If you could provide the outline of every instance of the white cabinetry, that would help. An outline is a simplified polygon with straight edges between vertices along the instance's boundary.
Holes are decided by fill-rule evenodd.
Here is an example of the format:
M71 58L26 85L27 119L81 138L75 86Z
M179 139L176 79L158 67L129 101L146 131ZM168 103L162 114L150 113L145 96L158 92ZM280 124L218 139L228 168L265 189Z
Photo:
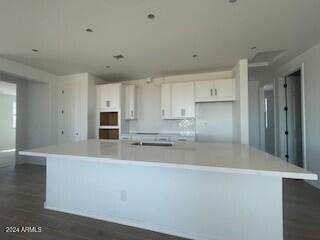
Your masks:
M234 79L223 79L219 80L213 80L199 81L195 82L195 101L198 102L203 102L224 101L231 101L235 100L235 92Z
M125 86L125 118L126 120L135 119L136 117L136 86L134 85L129 85Z
M59 95L60 95L59 99L60 103L59 116L59 132L60 130L59 138L59 142L62 143L77 141L81 140L81 83L74 81L65 81L60 83Z
M96 84L103 81L87 73L83 73L81 74L76 74L59 77L57 93L58 97L57 115L58 115L58 143L64 143L82 140L89 138L93 138L96 136L95 125L96 120L95 117L95 96Z
M97 108L106 111L112 110L116 110L120 109L120 104L121 88L121 84L105 84L101 85L97 85L96 90L97 104Z
M171 94L172 106L172 117L175 118L194 118L195 116L195 111L194 90L194 83L192 82L185 82L181 83L174 83L171 85L172 87L171 91L172 95Z
M161 118L164 119L168 119L172 118L171 113L171 84L162 84L161 87Z
M191 118L195 118L195 112L194 89L194 82L184 82L182 83L170 83L162 84L161 89L161 115L162 119L172 119Z

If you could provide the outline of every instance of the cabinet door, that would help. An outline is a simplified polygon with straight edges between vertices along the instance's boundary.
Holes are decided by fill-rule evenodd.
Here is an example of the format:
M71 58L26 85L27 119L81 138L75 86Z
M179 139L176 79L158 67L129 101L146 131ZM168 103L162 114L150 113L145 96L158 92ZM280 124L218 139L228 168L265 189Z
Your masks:
M125 87L125 119L129 120L130 119L135 119L136 115L135 106L135 97L136 99L135 93L135 89L136 91L135 85L129 85Z
M60 120L60 126L59 143L65 143L69 142L78 141L81 139L81 107L80 84L76 82L72 81L67 81L61 85L61 109L59 110Z
M234 79L224 79L220 80L215 80L214 83L214 97L217 98L233 98L234 96Z
M206 81L199 81L195 82L195 98L196 102L203 102L210 101L212 100L213 92L213 80L210 80Z
M120 104L121 88L121 84L107 84L108 88L107 92L108 94L107 100L110 101L110 109L118 109L120 108Z
M96 89L97 99L97 108L102 109L104 109L110 107L109 93L108 89L109 90L108 86L105 84L103 85L98 85Z
M102 85L98 85L96 89L97 104L97 108L107 110L119 109L120 107L121 85L119 84L104 84Z
M171 118L171 84L162 84L161 87L161 118L163 119L167 119Z
M192 82L185 82L183 83L176 83L172 84L172 114L173 118L191 118L195 117L195 112L194 91L194 83Z

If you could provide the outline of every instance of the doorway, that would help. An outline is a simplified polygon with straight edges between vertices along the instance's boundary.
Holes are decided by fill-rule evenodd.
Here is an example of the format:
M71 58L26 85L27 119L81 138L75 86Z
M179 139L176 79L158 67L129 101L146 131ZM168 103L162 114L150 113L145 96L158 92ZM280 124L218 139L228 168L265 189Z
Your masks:
M303 156L303 143L302 122L303 118L302 113L302 88L301 79L302 81L301 69L296 71L286 76L285 75L283 89L284 87L284 109L283 109L285 117L284 125L285 145L285 158L287 161L300 167L304 167Z
M274 122L274 89L273 84L269 84L264 86L264 109L265 114L264 118L265 118L264 124L265 130L265 151L273 155L275 154L275 148L274 141L275 137L274 130L275 129Z
M265 151L270 154L275 155L275 107L274 109L275 104L274 97L275 97L274 92L274 85L273 83L269 83L265 85L260 89L260 121L261 130L260 135L261 149Z
M15 166L16 144L16 116L17 111L16 100L16 84L0 81L0 116L1 114L0 123L0 167L9 166Z

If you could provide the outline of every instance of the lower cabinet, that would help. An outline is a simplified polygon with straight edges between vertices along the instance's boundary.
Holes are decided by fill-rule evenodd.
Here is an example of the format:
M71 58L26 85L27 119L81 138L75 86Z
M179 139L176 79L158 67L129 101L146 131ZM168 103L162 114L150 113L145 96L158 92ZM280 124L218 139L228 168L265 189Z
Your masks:
M176 134L178 135L171 135L169 136L164 134L154 135L149 135L137 134L139 135L133 134L122 134L120 137L121 140L128 141L148 141L155 142L153 141L166 142L195 142L195 136L183 136Z

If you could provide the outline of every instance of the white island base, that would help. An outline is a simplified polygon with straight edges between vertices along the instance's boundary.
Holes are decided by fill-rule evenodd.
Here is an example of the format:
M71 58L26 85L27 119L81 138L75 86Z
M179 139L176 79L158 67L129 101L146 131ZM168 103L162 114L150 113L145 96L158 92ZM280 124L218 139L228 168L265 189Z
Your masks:
M46 199L45 208L133 226L192 239L210 240L283 240L282 191L282 177L234 173L217 172L179 168L171 168L159 166L144 166L125 163L124 164L95 160L85 160L81 157L47 157L47 168Z

